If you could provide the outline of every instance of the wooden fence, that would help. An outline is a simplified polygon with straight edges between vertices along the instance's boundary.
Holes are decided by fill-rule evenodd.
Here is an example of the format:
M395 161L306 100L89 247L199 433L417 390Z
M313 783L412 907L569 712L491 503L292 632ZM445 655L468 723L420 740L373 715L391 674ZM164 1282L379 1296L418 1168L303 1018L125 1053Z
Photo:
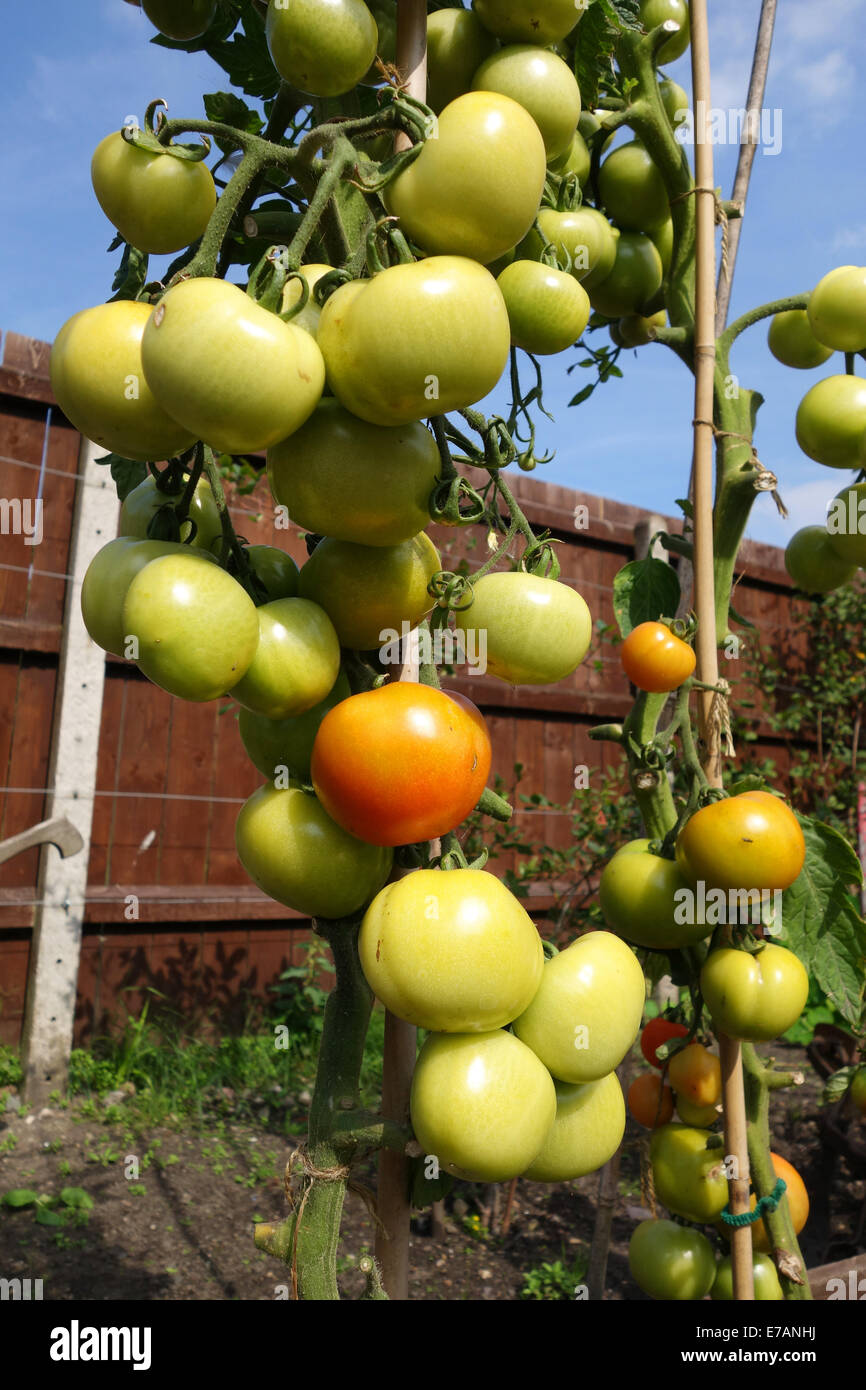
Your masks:
M133 666L111 656L107 661L76 1015L77 1041L103 1029L121 1004L136 1013L150 986L189 1017L212 1012L228 1027L287 965L297 963L310 923L264 897L248 879L234 854L234 825L239 805L262 781L245 755L228 701L192 705L172 698L146 681ZM47 373L48 346L8 333L0 368L0 841L43 818L80 437L54 405ZM524 786L558 803L569 799L576 765L594 770L619 763L619 750L588 740L592 725L624 716L632 701L613 646L597 637L592 654L571 678L551 688L510 688L498 680L459 673L451 683L482 706L492 730L495 769L509 782L515 762L525 765ZM563 580L582 592L596 620L611 623L613 575L634 555L635 531L646 512L518 473L512 484L535 529L548 528L559 541ZM0 1041L14 1043L20 1035L36 892L38 852L30 851L0 867ZM736 608L770 640L790 630L792 597L780 550L746 543ZM235 527L252 542L280 545L302 563L307 551L296 529L277 531L267 483L262 479L252 495L231 497ZM542 809L524 809L536 838L553 845L568 843L568 818ZM42 539L14 533L15 504L42 502ZM454 528L432 527L447 568L474 542ZM784 779L786 750L760 725L756 753L776 757ZM577 470L583 480L594 477L591 450L581 445ZM125 920L130 897L138 901L138 920ZM730 661L723 674L735 681L738 663Z

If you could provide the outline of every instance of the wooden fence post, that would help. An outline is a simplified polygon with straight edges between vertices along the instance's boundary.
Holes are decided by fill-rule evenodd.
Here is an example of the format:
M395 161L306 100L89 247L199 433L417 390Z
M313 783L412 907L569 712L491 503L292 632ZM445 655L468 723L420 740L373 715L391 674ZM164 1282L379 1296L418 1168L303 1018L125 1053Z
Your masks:
M69 558L67 587L49 763L45 819L67 818L83 838L83 851L65 860L48 844L41 851L22 1043L25 1097L30 1106L44 1103L52 1091L62 1091L66 1086L73 1031L82 928L84 916L106 656L89 638L80 615L80 581L96 551L115 537L118 505L114 483L107 469L96 466L95 457L105 451L82 438Z

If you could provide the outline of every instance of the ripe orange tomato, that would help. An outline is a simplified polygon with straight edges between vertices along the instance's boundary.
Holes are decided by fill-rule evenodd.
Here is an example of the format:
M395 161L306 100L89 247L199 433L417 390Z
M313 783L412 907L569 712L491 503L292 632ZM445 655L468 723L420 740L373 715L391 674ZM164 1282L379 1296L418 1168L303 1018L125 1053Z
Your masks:
M656 1054L656 1049L673 1038L687 1036L688 1030L684 1025L661 1017L649 1020L641 1034L640 1044L643 1055L649 1064L660 1069L667 1064L661 1061Z
M333 708L321 722L313 748L310 776L319 800L336 823L361 840L382 847L427 841L455 828L475 807L485 786L491 763L491 741L480 712L434 688L400 681L350 697Z
M685 878L692 883L703 880L708 888L752 890L785 890L798 876L805 861L806 848L803 833L796 818L785 802L768 792L759 790L747 792L710 803L692 815L678 836L675 858Z
M808 1218L810 1205L808 1193L802 1178L796 1169L786 1160L772 1151L770 1155L776 1177L784 1180L791 1218L795 1233L799 1234L805 1225ZM753 1238L753 1250L767 1252L771 1249L771 1243L763 1220L751 1226ZM750 1199L750 1209L754 1210L757 1200L753 1193Z
M693 672L697 661L693 649L661 622L646 622L636 626L621 645L621 659L624 670L635 686L646 692L658 693L676 690Z
M677 1093L695 1105L708 1107L717 1105L722 1096L721 1068L719 1058L699 1043L692 1043L671 1057L668 1069L668 1077L671 1085Z
M663 1082L661 1077L654 1073L644 1073L636 1078L630 1085L627 1097L628 1111L638 1123L647 1128L653 1128L668 1123L673 1117L673 1099L671 1088Z

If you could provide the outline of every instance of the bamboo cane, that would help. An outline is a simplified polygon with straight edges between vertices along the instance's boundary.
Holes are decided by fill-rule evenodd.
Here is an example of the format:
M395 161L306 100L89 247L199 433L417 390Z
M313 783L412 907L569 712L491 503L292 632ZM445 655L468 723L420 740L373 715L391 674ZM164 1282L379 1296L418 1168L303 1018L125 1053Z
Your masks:
M695 500L694 510L695 604L698 620L696 644L698 678L710 686L718 683L718 662L715 614L713 550L713 431L715 340L715 205L713 153L709 130L711 87L707 0L691 0L693 94L695 119L696 251L695 406L694 462ZM726 1158L732 1163L729 1191L730 1210L736 1215L749 1209L749 1164L741 1051L739 1042L719 1034L723 1090ZM698 691L698 714L704 769L712 786L721 786L720 720L712 718L713 693L707 690ZM754 1299L753 1273L750 1228L732 1228L733 1298L746 1301Z

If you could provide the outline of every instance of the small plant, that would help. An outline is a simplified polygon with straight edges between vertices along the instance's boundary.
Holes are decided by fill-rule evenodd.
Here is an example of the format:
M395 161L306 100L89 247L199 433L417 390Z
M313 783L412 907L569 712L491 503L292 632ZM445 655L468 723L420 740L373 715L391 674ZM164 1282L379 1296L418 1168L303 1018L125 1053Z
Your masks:
M479 1241L486 1241L490 1236L490 1232L487 1226L482 1222L480 1214L476 1213L471 1213L462 1217L462 1225L465 1231Z
M570 1267L566 1267L562 1259L552 1262L545 1262L525 1273L520 1295L521 1299L539 1301L567 1301L573 1299L577 1289L584 1281L589 1261L584 1253L578 1253Z
M94 1205L93 1199L84 1189L65 1187L57 1195L37 1193L34 1189L21 1188L8 1190L0 1198L0 1203L11 1210L32 1209L36 1224L51 1226L80 1226L87 1223Z
M131 1196L140 1197L146 1196L147 1190L146 1186L143 1184L137 1183L139 1184L130 1184L128 1191Z
M19 1059L15 1050L7 1045L0 1043L0 1087L12 1085L19 1086L23 1078L23 1071Z

